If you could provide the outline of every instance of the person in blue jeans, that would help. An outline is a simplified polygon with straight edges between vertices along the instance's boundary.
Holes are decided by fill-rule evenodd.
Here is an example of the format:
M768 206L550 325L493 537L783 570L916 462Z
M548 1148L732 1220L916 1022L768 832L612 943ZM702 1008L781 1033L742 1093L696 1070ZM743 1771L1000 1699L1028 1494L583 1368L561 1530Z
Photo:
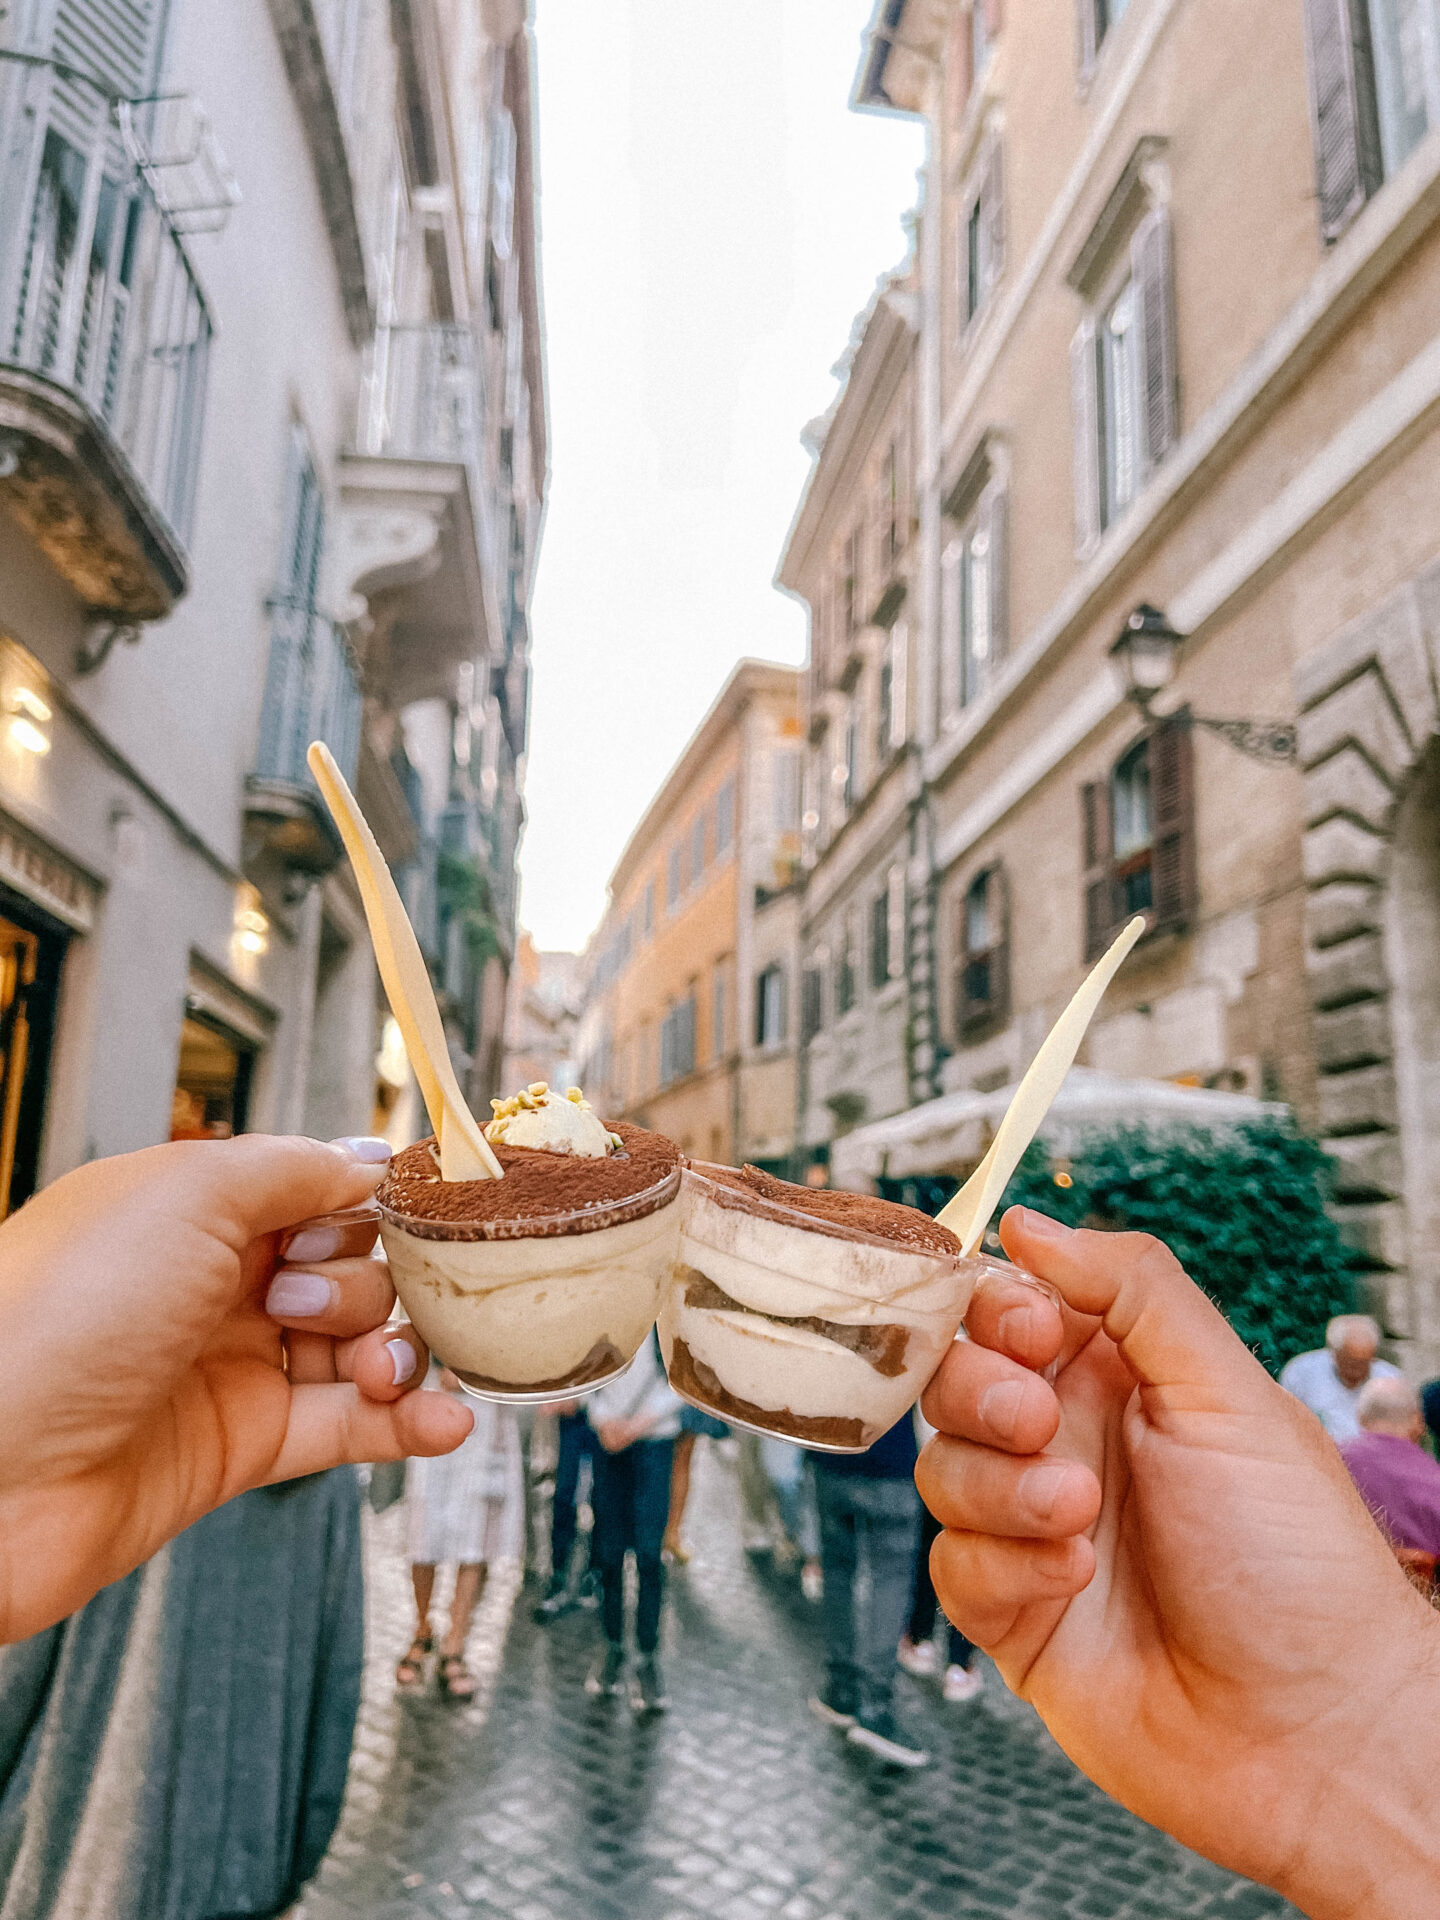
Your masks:
M897 1647L910 1610L921 1510L913 1475L918 1452L913 1416L909 1412L863 1454L815 1454L814 1463L819 1516L827 1674L823 1690L810 1700L811 1711L827 1725L844 1731L849 1742L892 1764L914 1768L926 1765L929 1756L899 1728L892 1709ZM869 1575L863 1607L857 1590L862 1569Z
M620 1693L625 1677L625 1558L634 1552L638 1590L634 1638L639 1656L631 1700L636 1712L657 1712L668 1706L657 1656L664 1591L663 1543L670 1506L674 1445L680 1429L680 1401L667 1381L653 1332L622 1376L587 1399L586 1414L594 1433L592 1563L600 1575L605 1646L587 1677L586 1691L600 1696Z
M569 1570L577 1536L579 1483L583 1462L594 1457L594 1434L581 1402L572 1400L557 1409L558 1451L551 1519L551 1552L552 1568L545 1595L535 1607L533 1616L538 1624L547 1624L570 1608ZM586 1578L582 1572L582 1605Z

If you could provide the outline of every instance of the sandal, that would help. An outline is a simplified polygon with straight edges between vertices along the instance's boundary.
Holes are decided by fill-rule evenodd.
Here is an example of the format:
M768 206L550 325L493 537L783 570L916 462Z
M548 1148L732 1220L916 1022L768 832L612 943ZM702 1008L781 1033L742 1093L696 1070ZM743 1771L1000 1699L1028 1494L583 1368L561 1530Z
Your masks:
M473 1698L477 1684L466 1664L462 1653L442 1657L439 1665L437 1683L441 1691L451 1700L465 1702Z
M395 1675L397 1687L403 1691L413 1691L424 1683L424 1663L433 1650L433 1635L416 1635L406 1654L397 1665Z

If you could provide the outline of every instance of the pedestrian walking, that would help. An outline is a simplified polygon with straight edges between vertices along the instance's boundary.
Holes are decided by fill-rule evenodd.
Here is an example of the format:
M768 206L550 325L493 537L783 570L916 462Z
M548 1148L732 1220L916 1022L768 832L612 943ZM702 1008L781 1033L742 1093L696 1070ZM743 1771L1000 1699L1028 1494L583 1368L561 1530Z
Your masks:
M631 1702L638 1712L657 1712L669 1705L657 1656L664 1591L663 1541L670 1508L674 1443L680 1431L680 1401L667 1382L653 1333L623 1375L588 1398L586 1412L596 1438L592 1500L594 1515L593 1558L601 1579L604 1646L586 1679L587 1692L605 1697L620 1693L625 1680L625 1563L627 1554L634 1554L637 1576L635 1641L638 1657Z
M909 1621L897 1651L897 1660L903 1669L916 1678L933 1678L941 1669L934 1636L939 1606L930 1570L930 1549L944 1529L927 1508L922 1510ZM947 1620L946 1625L946 1658L942 1678L942 1698L951 1704L972 1700L982 1691L983 1683L973 1664L976 1647Z
M581 1401L564 1402L556 1409L558 1451L551 1511L551 1571L545 1593L532 1612L537 1624L548 1624L574 1605L570 1575L577 1538L582 1473L588 1466L593 1470L594 1434ZM578 1573L582 1597L590 1578L587 1568Z
M910 1609L921 1507L913 1478L918 1452L914 1422L909 1412L862 1454L816 1454L814 1462L823 1578L822 1615L826 1637L827 1677L822 1691L811 1699L810 1708L825 1724L845 1732L848 1741L893 1764L914 1768L926 1765L929 1756L898 1726L893 1709L896 1650Z
M1361 1391L1371 1378L1400 1378L1399 1368L1377 1357L1380 1340L1380 1326L1371 1316L1354 1314L1335 1317L1326 1325L1326 1347L1294 1356L1279 1375L1279 1384L1315 1413L1337 1444L1357 1438L1360 1431L1356 1410Z
M729 1427L712 1414L685 1403L680 1407L680 1430L675 1442L671 1478L670 1502L664 1540L664 1552L676 1564L685 1565L691 1556L683 1540L683 1521L689 1494L693 1456L698 1441L702 1438L718 1441L729 1437Z
M1376 1378L1365 1385L1358 1402L1359 1436L1341 1447L1342 1458L1364 1500L1406 1568L1432 1584L1440 1551L1440 1466L1422 1445L1425 1426L1418 1394L1403 1378Z
M513 1410L488 1401L471 1400L475 1420L471 1433L452 1454L412 1461L407 1469L406 1530L416 1606L416 1626L411 1645L395 1669L401 1691L414 1691L424 1683L429 1656L436 1649L431 1616L438 1567L454 1564L456 1572L446 1632L440 1644L436 1678L443 1694L459 1703L473 1698L477 1683L466 1662L465 1652L473 1616L492 1561L522 1556L524 1544L524 1500L519 1429ZM454 1395L463 1392L451 1370L435 1365L430 1384Z

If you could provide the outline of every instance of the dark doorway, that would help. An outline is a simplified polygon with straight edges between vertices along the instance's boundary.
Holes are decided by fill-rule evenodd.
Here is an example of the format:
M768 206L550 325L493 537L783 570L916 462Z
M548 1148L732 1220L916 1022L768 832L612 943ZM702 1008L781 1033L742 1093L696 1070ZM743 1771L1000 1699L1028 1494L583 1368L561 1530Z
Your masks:
M0 886L0 1220L27 1200L35 1190L48 1086L51 1049L62 965L69 935L59 924Z
M182 1024L180 1056L172 1105L171 1140L222 1139L246 1131L249 1095L255 1055L250 1044L218 1024L187 1015Z

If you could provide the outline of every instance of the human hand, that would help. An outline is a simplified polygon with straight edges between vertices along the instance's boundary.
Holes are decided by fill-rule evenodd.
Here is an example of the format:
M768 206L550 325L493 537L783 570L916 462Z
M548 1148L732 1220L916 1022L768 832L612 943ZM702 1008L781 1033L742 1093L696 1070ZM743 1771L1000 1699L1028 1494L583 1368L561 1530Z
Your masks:
M935 1585L948 1617L993 1657L1012 1690L1031 1701L1068 1755L1118 1801L1214 1860L1277 1888L1316 1920L1386 1920L1440 1908L1440 1839L1432 1808L1440 1761L1440 1622L1405 1580L1317 1420L1272 1381L1166 1249L1146 1235L1074 1232L1031 1212L1012 1208L1000 1229L1007 1253L1062 1294L1063 1309L1018 1282L984 1288L923 1402L936 1429L916 1472L922 1496L947 1529L931 1553ZM1054 1389L1035 1374L1060 1356Z
M28 1636L73 1611L210 1509L249 1488L352 1462L449 1452L471 1428L474 1416L444 1394L412 1392L425 1378L427 1354L412 1327L385 1327L395 1297L382 1259L334 1257L323 1227L294 1237L292 1264L275 1272L285 1232L312 1216L357 1206L375 1192L386 1165L359 1157L370 1145L248 1135L230 1141L170 1144L89 1164L54 1183L0 1226L0 1431L0 1643Z
M652 1422L643 1417L632 1416L603 1422L595 1428L596 1437L604 1450L610 1453L622 1451L645 1433Z

